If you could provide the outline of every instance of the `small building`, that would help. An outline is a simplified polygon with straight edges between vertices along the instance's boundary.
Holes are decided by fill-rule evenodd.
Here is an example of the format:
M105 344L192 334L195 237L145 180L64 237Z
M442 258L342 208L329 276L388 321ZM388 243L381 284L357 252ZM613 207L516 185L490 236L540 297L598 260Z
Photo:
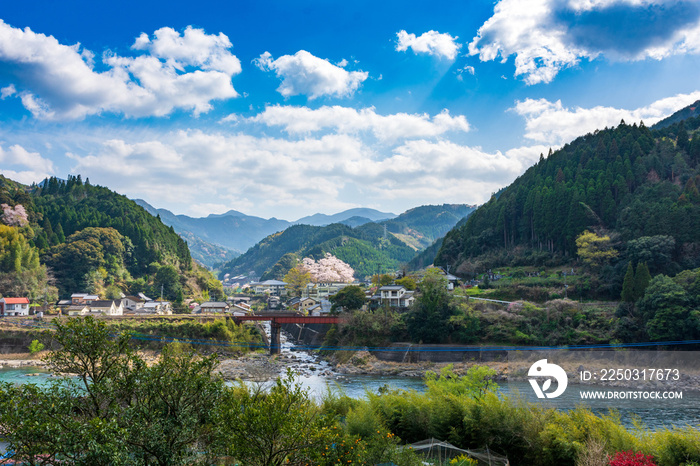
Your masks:
M229 311L230 307L227 302L203 302L199 307L199 313L225 313ZM196 308L194 312L197 312Z
M122 304L125 310L134 311L142 308L148 300L146 300L139 296L126 296L122 298Z
M78 305L71 305L61 309L62 313L68 316L84 316L90 314L90 310L89 306L77 304Z
M100 300L99 296L86 293L75 293L71 295L71 302L73 305L90 304L95 301Z
M0 298L0 316L29 316L29 298L14 298L8 297L6 298Z
M307 297L300 300L298 310L303 313L307 315L310 308L319 304L319 301L313 298L312 298Z
M172 313L171 303L166 301L153 301L151 300L144 303L144 306L136 311L139 314L169 315L173 314Z
M252 314L251 307L243 302L238 304L232 304L227 312L234 316L243 316Z
M90 312L93 314L102 314L108 316L120 316L124 314L124 308L121 300L95 300L97 301L92 301L89 305Z
M308 310L308 314L311 316L319 316L331 314L330 313L332 307L332 303L328 300L322 299L319 303L312 306Z
M384 305L396 308L408 308L415 301L414 292L412 291L408 291L404 286L398 285L389 285L379 288L379 299L380 305Z
M267 280L262 282L254 282L250 283L250 287L253 289L256 294L260 294L265 293L276 296L286 296L287 292L286 288L287 283L282 281L276 280Z
M302 291L302 297L311 298L318 300L334 295L340 290L351 284L342 282L331 282L327 283L308 283Z

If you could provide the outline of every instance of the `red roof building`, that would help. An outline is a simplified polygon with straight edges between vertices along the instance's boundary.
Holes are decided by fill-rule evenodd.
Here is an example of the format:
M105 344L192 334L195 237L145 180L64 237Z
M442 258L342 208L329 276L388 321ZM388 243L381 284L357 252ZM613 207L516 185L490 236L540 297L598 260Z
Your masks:
M29 316L29 298L0 298L0 317L9 316Z

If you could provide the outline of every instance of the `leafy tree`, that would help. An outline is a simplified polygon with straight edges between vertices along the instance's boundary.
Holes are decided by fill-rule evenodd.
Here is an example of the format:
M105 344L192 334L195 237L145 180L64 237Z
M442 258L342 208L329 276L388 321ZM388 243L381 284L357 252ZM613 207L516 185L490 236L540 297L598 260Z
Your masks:
M672 261L673 253L676 243L674 237L667 235L656 235L654 236L644 236L628 242L628 256L637 263L646 263L650 272L656 274L663 272L669 265Z
M631 262L628 263L627 271L624 278L621 297L622 301L629 303L636 301L635 290L635 278L634 269Z
M40 352L44 350L44 344L35 339L31 343L28 348L30 353L33 354Z
M302 291L311 280L311 276L308 270L300 264L289 270L289 272L284 276L283 281L288 284L286 285L292 292L293 296L301 296Z
M450 316L454 314L454 309L451 303L451 298L447 288L447 279L435 269L429 269L420 284L420 294L412 306L406 318L407 328L412 341L428 343L443 343L449 335L448 321Z
M372 277L372 284L376 286L385 286L394 283L394 276L393 276L389 274L377 274Z
M638 304L646 323L646 329L651 339L659 341L675 341L696 338L700 333L700 321L696 313L691 312L688 306L688 297L684 288L665 275L658 275L651 280L644 296Z
M610 260L618 256L618 251L612 247L611 240L608 235L600 236L590 231L586 230L576 238L576 245L578 249L578 254L586 264L588 264L595 268L599 268Z
M271 466L312 464L315 453L328 445L334 420L331 416L321 416L317 407L310 398L308 391L299 384L294 382L293 374L289 371L286 377L277 379L273 386L267 391L260 386L256 387L243 384L238 385L236 389L227 391L220 403L217 411L218 441L222 452L233 457L243 464L254 466Z
M343 288L328 299L332 302L331 312L336 312L340 310L348 311L360 309L365 304L365 293L363 289L358 286L351 285Z
M404 286L407 290L411 291L416 290L417 286L416 280L412 277L410 276L406 276L402 278L395 280L395 284L397 285Z
M646 263L638 263L637 266L635 275L634 282L633 296L635 301L641 299L644 295L648 285L651 280L651 276L647 267Z

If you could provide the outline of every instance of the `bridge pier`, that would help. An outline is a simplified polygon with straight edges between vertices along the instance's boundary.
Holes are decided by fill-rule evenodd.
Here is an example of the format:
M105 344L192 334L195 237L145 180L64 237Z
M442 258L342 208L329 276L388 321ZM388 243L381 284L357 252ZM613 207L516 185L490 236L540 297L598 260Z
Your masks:
M281 324L275 320L273 318L270 322L271 333L270 344L270 355L280 354L281 350L281 342L280 338L281 332Z

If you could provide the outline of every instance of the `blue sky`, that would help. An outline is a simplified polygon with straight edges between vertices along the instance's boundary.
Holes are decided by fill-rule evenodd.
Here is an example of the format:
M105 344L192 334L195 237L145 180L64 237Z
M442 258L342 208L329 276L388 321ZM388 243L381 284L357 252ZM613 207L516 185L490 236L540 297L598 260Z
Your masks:
M75 173L124 194L179 213L198 216L234 209L254 215L292 219L316 212L331 213L360 205L398 213L421 204L482 203L495 191L513 181L542 154L592 130L617 124L622 119L651 124L700 98L700 5L690 0L518 0L485 1L383 2L278 1L118 2L29 0L3 4L0 14L0 173L24 183Z

